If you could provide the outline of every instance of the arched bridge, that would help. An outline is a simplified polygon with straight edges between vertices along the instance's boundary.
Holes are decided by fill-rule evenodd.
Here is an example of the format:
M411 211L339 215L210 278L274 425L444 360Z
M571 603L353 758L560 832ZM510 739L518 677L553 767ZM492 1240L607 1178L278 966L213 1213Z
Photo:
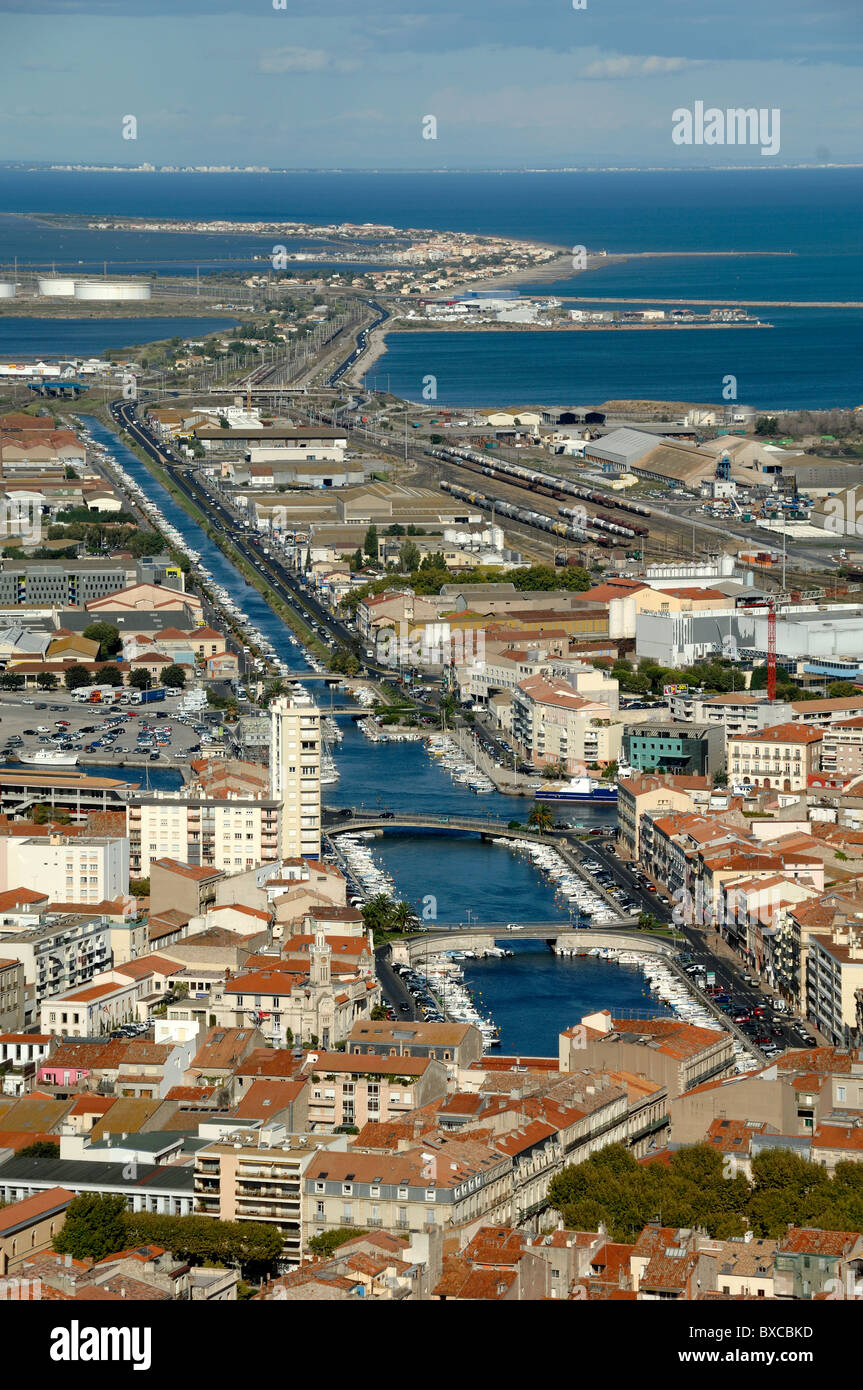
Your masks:
M504 923L483 923L428 930L422 934L405 938L403 943L390 942L394 959L405 949L411 962L447 951L480 950L497 941L506 946L517 940L541 940L546 943L564 940L566 945L576 952L586 951L592 947L635 951L671 957L675 948L671 941L627 927L629 919L622 919L616 926L579 929L566 922L521 922L518 932L509 930Z

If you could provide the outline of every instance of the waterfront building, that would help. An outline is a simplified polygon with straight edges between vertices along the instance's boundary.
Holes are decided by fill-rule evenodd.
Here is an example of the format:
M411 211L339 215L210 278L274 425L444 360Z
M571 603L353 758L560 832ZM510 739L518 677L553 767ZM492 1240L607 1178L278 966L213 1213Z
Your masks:
M290 695L278 697L271 706L270 778L271 796L280 806L280 853L285 857L319 858L321 849L321 715L312 698L299 686Z
M733 786L753 786L786 791L807 791L810 776L820 770L822 735L820 729L793 723L786 723L769 727L756 734L735 735L728 739L728 764L729 780Z
M483 1043L481 1032L473 1024L424 1022L407 1020L398 1022L361 1020L354 1024L348 1039L347 1050L349 1054L377 1055L383 1057L409 1057L432 1058L445 1064L449 1073L454 1076L461 1070L481 1060Z
M623 851L633 860L638 861L641 857L640 839L645 816L664 815L674 811L688 812L709 806L712 787L711 779L703 776L660 774L637 774L618 781L618 842Z
M712 724L678 723L644 718L634 728L630 723L623 726L622 749L627 765L639 771L705 776L717 772L725 763L724 742L721 729Z
M614 1018L608 1009L583 1017L580 1025L560 1034L560 1071L571 1072L584 1067L621 1069L642 1074L666 1087L670 1100L700 1084L730 1075L734 1068L733 1040L727 1032L705 1028L673 1018L638 1020Z

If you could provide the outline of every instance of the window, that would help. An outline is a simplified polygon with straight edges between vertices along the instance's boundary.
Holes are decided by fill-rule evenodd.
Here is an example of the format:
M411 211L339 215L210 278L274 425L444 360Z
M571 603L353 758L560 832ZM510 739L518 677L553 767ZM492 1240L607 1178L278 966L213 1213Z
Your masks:
M325 1182L319 1180L315 1182L315 1193L325 1193Z
M345 1182L342 1186L342 1191L343 1195L350 1196L353 1192L353 1188L351 1183Z

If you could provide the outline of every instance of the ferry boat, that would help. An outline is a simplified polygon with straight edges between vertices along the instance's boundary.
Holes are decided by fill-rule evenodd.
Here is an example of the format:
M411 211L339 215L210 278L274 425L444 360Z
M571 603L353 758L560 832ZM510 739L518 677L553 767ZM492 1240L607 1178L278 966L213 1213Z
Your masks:
M617 785L604 783L587 776L570 778L569 781L547 789L540 789L535 792L535 799L539 801L568 802L592 802L608 804L617 802L618 792Z
M18 761L24 764L40 766L71 766L77 764L78 756L76 752L67 752L56 749L44 748L32 753L22 753L18 755Z

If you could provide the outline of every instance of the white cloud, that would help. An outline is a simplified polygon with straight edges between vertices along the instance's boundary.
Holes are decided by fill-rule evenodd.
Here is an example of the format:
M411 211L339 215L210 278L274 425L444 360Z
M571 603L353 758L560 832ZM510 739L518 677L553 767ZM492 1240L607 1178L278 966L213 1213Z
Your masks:
M678 57L612 55L592 62L579 75L584 78L598 79L637 78L675 74L703 65L702 60L694 60Z
M300 73L345 73L354 71L361 65L353 60L336 58L324 49L313 49L297 47L282 47L264 55L259 60L259 72L271 74Z

